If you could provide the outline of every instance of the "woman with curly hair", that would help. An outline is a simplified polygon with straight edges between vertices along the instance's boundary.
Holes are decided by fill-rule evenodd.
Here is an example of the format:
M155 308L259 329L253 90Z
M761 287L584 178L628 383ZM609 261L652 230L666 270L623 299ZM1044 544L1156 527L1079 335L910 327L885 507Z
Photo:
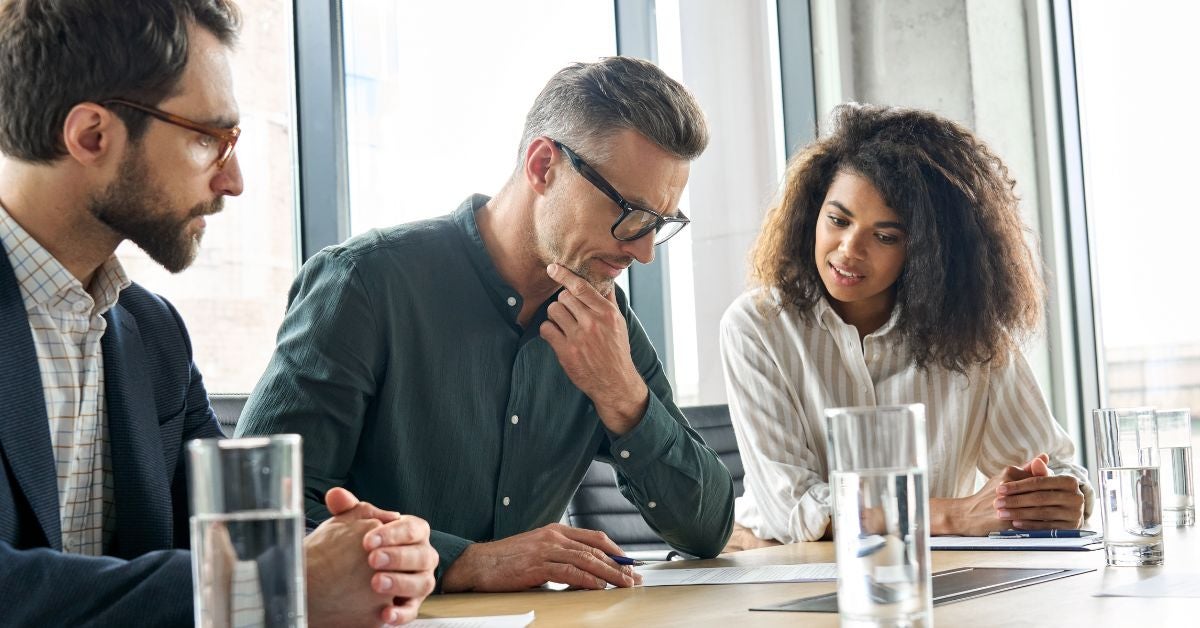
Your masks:
M928 112L879 106L843 105L834 110L834 132L809 146L790 161L779 204L771 209L752 253L753 289L732 303L721 321L721 346L732 418L745 470L745 495L737 500L735 534L728 549L819 539L829 534L830 506L823 414L826 407L926 404L931 533L985 536L990 530L1077 528L1090 512L1091 492L1084 470L1070 462L1075 448L1055 421L1019 346L1039 324L1044 292L1035 260L1026 243L1013 182L1001 160L967 128ZM976 491L980 472L989 480Z

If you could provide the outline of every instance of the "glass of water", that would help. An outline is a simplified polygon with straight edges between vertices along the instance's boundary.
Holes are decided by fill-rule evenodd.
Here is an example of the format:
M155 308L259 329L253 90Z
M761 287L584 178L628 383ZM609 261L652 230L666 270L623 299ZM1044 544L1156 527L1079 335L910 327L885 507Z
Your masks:
M1161 453L1160 472L1162 482L1163 514L1164 525L1190 526L1195 524L1195 514L1191 438L1191 423L1190 410L1186 409L1161 410L1156 413L1159 449Z
M1099 468L1100 489L1099 504L1103 521L1107 565L1124 566L1162 565L1164 558L1162 531L1162 508L1159 465L1160 453L1157 435L1156 414L1153 408L1133 408L1129 409L1100 409L1092 411Z
M306 626L305 572L302 545L303 539L301 437L292 433L267 437L190 440L187 453L191 512L190 516L195 624L201 627Z
M932 606L929 543L924 404L882 407L834 408L825 412L833 512L833 530L838 568L838 606L842 626L918 627L932 625Z

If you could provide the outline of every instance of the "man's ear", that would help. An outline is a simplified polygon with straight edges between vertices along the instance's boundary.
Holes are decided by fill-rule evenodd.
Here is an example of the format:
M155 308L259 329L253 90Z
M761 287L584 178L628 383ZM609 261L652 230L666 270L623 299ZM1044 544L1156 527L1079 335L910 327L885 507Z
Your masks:
M562 155L548 137L538 137L531 141L525 152L523 170L524 176L531 189L540 195L544 194L546 189L553 179L554 174L550 167L557 155Z
M127 131L123 121L109 110L95 103L78 103L68 113L62 126L62 140L69 157L85 166L101 166L115 158L121 152L120 147L127 141Z

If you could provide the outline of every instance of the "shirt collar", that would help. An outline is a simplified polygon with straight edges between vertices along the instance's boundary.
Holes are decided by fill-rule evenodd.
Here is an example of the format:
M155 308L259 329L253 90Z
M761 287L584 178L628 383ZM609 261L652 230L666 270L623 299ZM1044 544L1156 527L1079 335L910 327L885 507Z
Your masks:
M35 239L0 204L0 241L7 254L28 312L40 307L55 308L61 304L92 301L91 308L96 315L104 315L117 301L121 290L130 285L128 277L115 255L109 257L94 274L90 292L47 250Z
M108 258L97 271L93 278L91 289L91 293L97 304L94 313L98 315L103 315L115 305L119 299L120 292L132 284L118 258L114 254Z
M480 194L474 194L464 201L452 215L452 220L463 236L469 259L489 293L494 304L515 326L523 304L523 297L502 279L482 239L475 216L476 212L490 201L490 197Z
M839 326L843 327L847 325L829 303L827 297L823 296L818 301L816 307L816 319L820 327L828 332ZM866 336L881 338L888 336L895 328L899 315L899 308L894 306L887 322L878 329Z
M824 296L818 299L816 306L815 317L819 326L826 331L831 331L832 327L838 325L845 325L840 317L833 309Z

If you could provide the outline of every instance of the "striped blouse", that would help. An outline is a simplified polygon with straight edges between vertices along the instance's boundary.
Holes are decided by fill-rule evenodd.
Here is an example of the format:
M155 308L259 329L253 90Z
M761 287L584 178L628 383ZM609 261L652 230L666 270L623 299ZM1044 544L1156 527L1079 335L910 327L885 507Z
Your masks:
M964 375L935 366L917 370L894 329L896 317L860 341L856 328L845 323L825 300L820 301L810 322L791 310L778 311L776 296L760 289L743 294L728 308L721 321L721 347L731 416L745 472L745 494L736 501L735 520L759 537L787 542L821 539L829 523L831 503L823 415L825 408L923 403L926 407L929 497L965 497L975 493L979 473L992 478L1008 465L1020 465L1045 451L1056 474L1070 474L1083 482L1088 513L1093 498L1085 470L1073 463L1074 445L1053 417L1025 358L1019 355L1002 366L975 366Z

